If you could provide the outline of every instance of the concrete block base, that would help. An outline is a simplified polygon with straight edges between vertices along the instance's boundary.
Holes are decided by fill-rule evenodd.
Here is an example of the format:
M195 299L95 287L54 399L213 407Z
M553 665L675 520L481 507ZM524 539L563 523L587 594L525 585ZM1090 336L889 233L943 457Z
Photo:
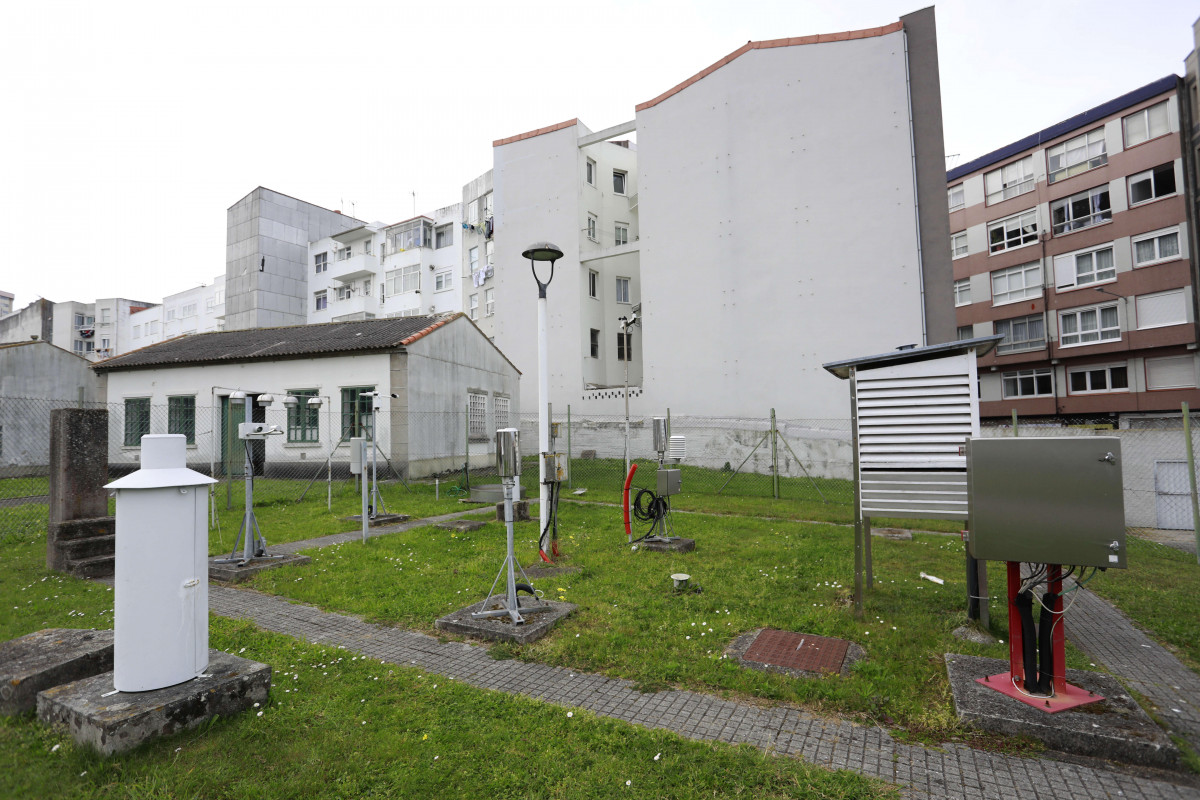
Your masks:
M487 523L479 520L467 519L458 519L440 523L435 526L441 529L459 532L470 532L478 530L484 527Z
M522 500L517 500L513 502L513 516L514 522L530 521L529 506L528 501ZM505 506L504 502L500 502L496 504L496 520L504 523Z
M128 750L154 738L171 735L203 724L216 716L228 717L267 701L270 685L271 667L212 649L206 675L167 688L137 693L113 692L113 676L110 672L40 692L37 701L38 718L44 723L66 728L77 742L107 756Z
M1179 770L1182 763L1179 751L1164 731L1140 708L1115 679L1102 674L1068 669L1065 676L1068 683L1103 696L1104 700L1050 714L1009 697L975 680L1007 671L1008 661L946 653L947 670L958 716L984 730L1005 735L1023 734L1042 741L1051 748L1063 752L1108 759L1144 766Z
M514 626L507 617L473 618L472 613L484 610L484 600L436 620L435 625L437 629L470 637L493 641L506 641L524 644L542 638L561 620L573 613L579 607L572 603L547 601L543 605L548 605L551 610L532 614L523 614L526 623ZM498 598L493 598L488 608L499 607ZM528 598L522 597L522 603Z
M208 572L210 580L232 583L237 583L247 580L260 572L290 565L304 565L312 562L310 557L298 554L291 554L275 558L257 558L243 564L238 562L223 562L219 563L211 558L208 563ZM215 558L224 558L228 556L223 555Z
M368 528L379 527L406 522L410 519L410 515L398 514L390 514L384 513L368 519ZM361 514L343 518L343 521L355 523L361 527Z
M641 549L653 552L690 552L695 550L695 540L687 538L672 537L664 541L653 541L647 540L642 542L638 545Z
M0 644L0 715L15 715L35 710L38 692L57 686L111 671L113 667L113 630L46 629Z

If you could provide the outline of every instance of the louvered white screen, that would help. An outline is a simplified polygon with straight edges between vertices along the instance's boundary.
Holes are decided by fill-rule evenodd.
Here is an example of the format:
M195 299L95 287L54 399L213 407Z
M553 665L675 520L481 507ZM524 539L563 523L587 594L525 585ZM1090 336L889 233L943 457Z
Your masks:
M971 353L943 358L855 371L861 514L867 516L966 519L966 469L964 449L966 438L979 435L975 355Z

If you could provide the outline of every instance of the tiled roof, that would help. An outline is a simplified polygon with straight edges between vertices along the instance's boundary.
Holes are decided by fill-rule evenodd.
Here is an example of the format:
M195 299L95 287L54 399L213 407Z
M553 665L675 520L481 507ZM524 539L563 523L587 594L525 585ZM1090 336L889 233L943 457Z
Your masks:
M1177 75L1169 75L1102 104L959 166L947 172L947 182L952 181L1009 158L1043 143L1048 142L1082 127L1095 125L1097 121L1136 104L1176 88L1180 80Z
M578 124L578 118L574 118L557 124L541 128L501 139L494 140L493 147L496 147L564 129Z
M108 371L223 362L237 362L391 350L410 344L451 321L464 315L460 313L446 316L415 316L348 322L251 329L186 335L96 363L93 367L96 371Z

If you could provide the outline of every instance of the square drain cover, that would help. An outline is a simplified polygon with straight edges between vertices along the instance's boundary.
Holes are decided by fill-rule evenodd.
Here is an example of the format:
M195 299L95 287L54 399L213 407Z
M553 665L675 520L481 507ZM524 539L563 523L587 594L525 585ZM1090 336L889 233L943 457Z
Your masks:
M841 671L849 645L848 640L764 628L744 654L743 659L767 665L818 673L836 674Z

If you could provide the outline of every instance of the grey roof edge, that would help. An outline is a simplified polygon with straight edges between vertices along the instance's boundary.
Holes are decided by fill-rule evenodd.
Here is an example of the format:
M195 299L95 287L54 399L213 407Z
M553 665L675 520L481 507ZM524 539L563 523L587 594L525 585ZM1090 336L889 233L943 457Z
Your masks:
M885 353L826 363L821 366L840 379L848 379L851 368L892 365L921 361L973 351L979 357L991 351L996 344L1004 338L1004 334L993 335L907 349L890 351Z

